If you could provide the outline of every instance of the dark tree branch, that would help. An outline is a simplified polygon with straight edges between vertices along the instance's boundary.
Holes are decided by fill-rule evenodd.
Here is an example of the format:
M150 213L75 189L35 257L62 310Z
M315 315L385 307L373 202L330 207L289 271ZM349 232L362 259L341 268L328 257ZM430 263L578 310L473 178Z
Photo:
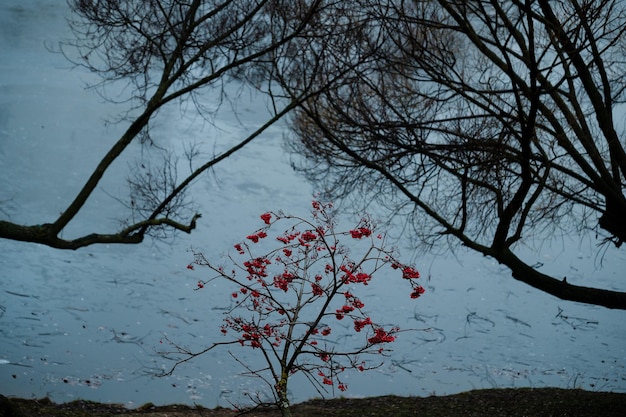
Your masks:
M545 292L563 300L578 302L589 304L602 306L613 309L626 310L626 292L613 291L589 287L579 286L568 283L566 277L559 279L549 276L540 272L533 268L517 257L509 250L493 251L492 256L500 263L507 266L511 271L514 278L531 286L541 291Z
M36 243L59 249L68 249L75 250L87 246L95 244L137 244L143 241L145 233L141 231L148 227L167 226L175 230L190 233L196 226L196 220L202 216L199 214L195 214L188 225L180 223L168 218L158 218L141 221L126 228L115 234L103 234L93 233L79 238L68 240L57 237L56 229L53 224L47 224L31 226L24 226L4 221L0 221L0 232L4 238L20 241Z

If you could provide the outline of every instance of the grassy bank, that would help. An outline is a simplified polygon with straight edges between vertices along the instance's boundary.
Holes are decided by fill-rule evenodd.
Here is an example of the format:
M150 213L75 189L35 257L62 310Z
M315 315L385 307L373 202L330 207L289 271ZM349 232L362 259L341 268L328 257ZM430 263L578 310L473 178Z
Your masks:
M626 394L550 388L534 389L501 389L479 390L448 396L414 397L401 397L389 396L353 399L312 400L292 406L294 416L308 417L319 416L344 417L359 417L422 416L426 417L485 416L534 416L621 417L626 416ZM27 400L14 398L4 399L4 404L0 409L0 417L62 417L76 417L121 415L127 417L215 417L236 416L237 412L225 408L217 409L193 408L182 406L153 407L149 404L134 410L126 410L123 406L80 401L64 404L54 404L47 400ZM274 409L257 409L247 411L246 416L272 417L281 415Z

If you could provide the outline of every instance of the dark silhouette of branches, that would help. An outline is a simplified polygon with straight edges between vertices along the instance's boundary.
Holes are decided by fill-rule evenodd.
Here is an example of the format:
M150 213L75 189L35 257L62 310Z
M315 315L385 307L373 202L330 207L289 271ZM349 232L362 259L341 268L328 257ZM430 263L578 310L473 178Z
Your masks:
M365 200L375 199L388 208L410 214L416 241L428 245L441 241L456 242L495 259L511 269L513 277L559 298L626 310L626 293L572 285L566 279L543 274L517 256L518 245L528 239L547 238L556 233L591 231L603 242L620 246L626 239L626 200L625 195L626 155L614 116L624 98L626 8L620 1L596 1L437 1L417 2L358 2L367 30L326 37L324 55L351 66L351 71L326 91L299 106L292 123L297 138L292 147L309 158L300 168L334 196L348 195ZM287 73L286 89L296 96L305 85Z
M96 166L82 188L53 223L23 225L0 219L0 238L39 243L60 249L74 249L98 243L140 243L147 234L162 238L166 232L177 231L192 232L200 213L193 213L186 192L193 179L244 146L291 110L298 102L314 94L310 88L303 88L301 96L286 98L273 95L276 103L273 113L264 125L227 151L203 162L185 178L178 179L174 155L166 156L163 166L149 170L138 168L132 171L129 180L130 196L125 205L133 211L124 229L108 234L89 234L72 240L59 237L64 229L79 213L113 163L121 156L133 141L151 142L150 127L160 110L169 103L182 100L192 103L203 117L209 116L201 105L200 95L212 92L223 93L223 86L230 81L255 83L256 88L271 90L272 76L259 79L264 63L270 59L289 58L300 39L313 29L322 4L321 0L291 2L276 0L143 0L71 0L69 4L73 14L69 21L75 37L62 45L62 51L76 63L99 75L104 93L108 84L124 82L131 93L121 101L125 109L119 122L127 124L126 130Z

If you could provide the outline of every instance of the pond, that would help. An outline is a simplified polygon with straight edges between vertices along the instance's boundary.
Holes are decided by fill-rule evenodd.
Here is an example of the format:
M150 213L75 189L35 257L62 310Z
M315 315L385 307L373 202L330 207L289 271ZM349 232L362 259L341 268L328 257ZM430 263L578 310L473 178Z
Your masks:
M166 338L197 350L219 339L219 326L232 289L216 284L194 292L201 270L188 271L192 246L218 258L260 224L259 215L271 209L306 215L315 189L292 171L289 156L282 147L286 129L278 124L194 185L193 195L203 214L196 232L165 242L148 242L133 246L93 246L73 252L0 239L0 393L28 398L48 397L57 402L85 399L138 406L146 402L198 404L210 407L245 401L246 395L268 390L259 380L239 375L245 370L224 350L216 350L177 369L173 376L158 378L154 375L172 365L159 354ZM388 284L392 278L382 275L358 293L379 322L404 328L381 367L364 374L348 374L346 396L451 394L477 388L506 387L559 387L626 392L626 313L558 300L511 279L509 272L491 260L465 251L417 256L407 235L397 242L402 256L416 263L428 292L418 300L410 300L407 288ZM98 79L79 69L71 69L65 58L47 49L68 35L64 2L8 0L0 4L0 45L4 55L0 68L0 192L1 217L28 224L50 221L62 210L124 126L106 122L122 110L83 86ZM526 257L546 272L565 275L570 282L624 290L625 254L610 248L599 249L590 237L565 236L529 249ZM182 142L200 144L208 152L218 152L241 139L264 120L266 104L261 97L244 92L235 110L223 108L212 124L200 122L173 107L154 128L157 140L175 150ZM116 229L120 206L115 197L127 197L123 179L130 165L150 162L149 154L137 144L106 178L83 212L65 233L69 236L93 231L106 232ZM305 379L294 379L291 398L297 402L320 395ZM246 364L260 363L256 351L231 349ZM347 214L342 221L348 228L357 218Z

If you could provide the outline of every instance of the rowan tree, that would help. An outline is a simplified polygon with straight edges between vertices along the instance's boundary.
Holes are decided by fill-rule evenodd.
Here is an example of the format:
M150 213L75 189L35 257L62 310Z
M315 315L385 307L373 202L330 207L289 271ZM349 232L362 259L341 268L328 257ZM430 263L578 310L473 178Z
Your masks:
M199 250L193 249L194 259L186 268L203 272L195 289L215 288L216 281L224 281L232 286L230 306L226 307L220 331L223 338L197 351L165 337L172 350L160 352L165 358L175 361L174 365L159 375L171 375L177 367L216 348L228 346L230 355L246 369L245 375L261 379L271 390L271 398L268 402L259 394L250 397L257 407L276 406L284 417L291 416L289 380L296 374L303 374L322 396L330 390L344 392L349 388L344 375L349 370L367 371L381 366L379 356L386 356L398 333L409 330L377 323L370 315L368 299L359 297L362 288L379 279L395 285L407 285L407 299L418 300L425 291L419 283L420 274L414 266L401 263L395 249L387 246L385 233L380 231L370 216L364 215L351 229L340 230L332 204L313 200L311 218L286 214L282 211L262 213L263 226L247 236L244 241L234 244L234 252L218 262ZM239 356L241 349L251 349L257 352L258 361L244 360Z

